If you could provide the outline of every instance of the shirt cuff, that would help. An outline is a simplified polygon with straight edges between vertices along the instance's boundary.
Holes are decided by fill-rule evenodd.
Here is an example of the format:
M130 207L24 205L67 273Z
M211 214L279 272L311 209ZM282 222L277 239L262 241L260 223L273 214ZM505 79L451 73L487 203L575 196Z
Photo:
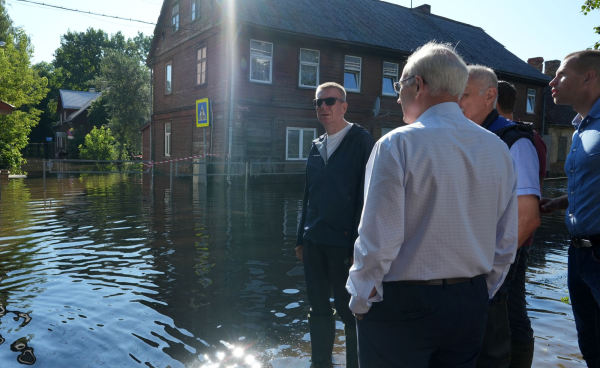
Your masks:
M354 313L361 314L367 314L372 304L371 302L367 301L361 300L353 296L352 296L350 300L349 306L350 310Z
M535 195L539 198L541 198L540 188L517 188L517 196L528 195Z

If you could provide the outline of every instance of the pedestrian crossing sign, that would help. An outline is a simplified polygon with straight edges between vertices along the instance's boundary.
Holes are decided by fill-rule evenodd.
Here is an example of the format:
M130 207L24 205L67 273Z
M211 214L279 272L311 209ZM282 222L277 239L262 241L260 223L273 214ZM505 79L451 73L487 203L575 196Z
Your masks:
M209 99L205 98L196 101L196 127L206 127L210 126L210 117L211 119Z

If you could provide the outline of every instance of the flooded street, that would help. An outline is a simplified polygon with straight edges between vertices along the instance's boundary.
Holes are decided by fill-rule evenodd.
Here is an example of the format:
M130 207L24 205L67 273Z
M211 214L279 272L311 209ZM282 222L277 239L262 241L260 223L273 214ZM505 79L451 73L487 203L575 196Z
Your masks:
M301 209L303 177L299 175L297 183L251 185L246 192L243 186L195 185L189 180L175 178L170 191L168 176L157 176L152 186L149 175L112 175L47 179L46 193L41 178L2 182L0 205L0 343L0 367L17 367L37 359L34 365L41 367L114 367L118 366L185 367L308 367L310 355L307 317L308 309L302 268L294 253L296 231ZM527 299L536 339L534 367L585 367L579 352L571 307L560 298L567 297L567 262L568 236L561 213L544 219L531 251L531 261L528 271ZM339 321L334 359L341 364L345 361L342 325ZM566 180L547 181L545 191L548 196L558 196L566 186Z

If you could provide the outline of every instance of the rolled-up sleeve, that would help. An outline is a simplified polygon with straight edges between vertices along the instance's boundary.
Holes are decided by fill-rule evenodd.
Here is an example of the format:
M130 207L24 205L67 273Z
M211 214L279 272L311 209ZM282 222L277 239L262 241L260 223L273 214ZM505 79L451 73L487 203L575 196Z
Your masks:
M402 161L397 148L390 144L390 140L382 140L375 145L366 167L364 206L358 231L359 235L354 247L354 264L351 269L346 288L351 295L350 308L354 313L367 313L373 302L381 301L383 296L382 281L399 252L404 239L404 205L405 201L404 172ZM368 297L375 286L377 293L372 299Z

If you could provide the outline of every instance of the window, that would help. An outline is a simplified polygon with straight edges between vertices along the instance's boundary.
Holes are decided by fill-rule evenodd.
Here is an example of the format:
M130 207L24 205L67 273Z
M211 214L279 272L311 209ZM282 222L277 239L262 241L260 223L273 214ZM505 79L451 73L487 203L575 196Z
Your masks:
M171 123L166 123L165 126L165 156L171 156Z
M287 127L286 150L286 160L307 160L311 148L312 142L316 137L316 128L301 128Z
M383 95L396 96L396 93L394 89L394 84L398 79L398 74L399 66L397 63L383 62L383 80L382 93Z
M565 161L567 156L567 137L561 136L559 139L558 144L557 161Z
M175 3L172 8L172 33L174 33L178 31L179 29L179 3Z
M381 130L381 137L382 137L388 133L395 129L396 128L382 127Z
M197 52L197 84L200 85L206 83L206 46L203 47L198 49Z
M319 64L320 52L315 50L304 49L300 49L300 62L299 85L302 87L312 87L316 88L319 84Z
M527 91L527 104L526 113L530 114L534 114L535 112L535 103L536 93L535 89L528 88Z
M256 82L267 83L271 83L272 71L272 64L273 44L267 42L251 40L250 47L250 80Z
M167 94L171 94L172 92L172 64L170 63L166 65L165 76L166 77L165 80L166 81L165 88L165 93Z
M361 74L361 70L362 58L353 56L345 56L344 79L344 86L346 90L351 91L360 91Z
M199 0L191 0L191 19L192 21L198 19L200 16L200 5Z

